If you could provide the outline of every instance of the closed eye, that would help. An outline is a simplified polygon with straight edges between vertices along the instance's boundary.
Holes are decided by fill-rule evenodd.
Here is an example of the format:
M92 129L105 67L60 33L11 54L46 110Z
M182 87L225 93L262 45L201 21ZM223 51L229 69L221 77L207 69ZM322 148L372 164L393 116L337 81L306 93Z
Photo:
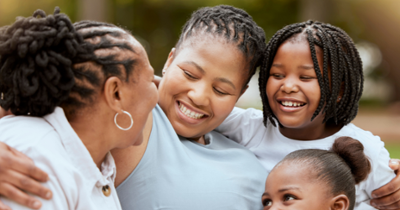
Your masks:
M229 95L229 93L223 92L217 89L218 88L213 88L216 93L220 95Z
M183 70L182 70L186 77L188 77L190 79L198 79L187 71Z

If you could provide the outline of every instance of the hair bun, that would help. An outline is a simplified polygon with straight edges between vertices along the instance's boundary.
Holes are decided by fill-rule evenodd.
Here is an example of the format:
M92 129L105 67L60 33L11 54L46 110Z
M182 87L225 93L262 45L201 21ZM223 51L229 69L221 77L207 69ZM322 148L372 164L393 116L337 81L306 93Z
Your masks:
M350 137L341 137L336 139L333 145L331 150L343 159L350 168L356 183L357 184L366 179L368 175L371 170L371 166L369 161L367 157L364 153L364 147L359 141L354 139Z
M7 110L10 109L13 114L20 115L25 115L42 116L53 112L55 107L68 98L69 93L73 86L75 81L71 59L75 57L81 48L79 43L83 41L81 37L77 34L69 18L64 14L59 14L60 10L57 6L53 15L48 15L42 10L37 10L33 13L33 17L23 18L17 18L16 22L10 26L6 26L0 29L0 92L5 95L0 101L0 106Z

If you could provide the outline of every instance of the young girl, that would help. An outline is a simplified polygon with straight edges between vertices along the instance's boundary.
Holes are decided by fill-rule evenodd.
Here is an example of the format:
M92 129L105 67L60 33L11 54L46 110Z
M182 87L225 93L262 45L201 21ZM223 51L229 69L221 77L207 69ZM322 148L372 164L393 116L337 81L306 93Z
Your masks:
M341 137L336 139L330 151L317 149L310 149L298 150L289 154L273 168L267 179L266 184L265 191L262 197L262 202L265 210L279 209L314 210L328 209L333 210L353 210L355 203L355 185L367 178L371 168L370 162L363 152L363 146L360 142L349 137Z
M362 64L357 50L351 38L342 30L328 24L309 21L287 26L277 32L268 44L263 64L261 68L259 82L264 112L252 109L245 110L235 109L231 114L217 130L240 143L254 152L268 172L289 153L301 149L317 148L322 149L329 149L337 137L348 136L361 141L365 148L366 155L370 158L372 171L367 180L357 185L356 209L373 209L369 203L372 191L386 184L395 176L392 170L388 167L389 155L379 137L361 129L350 123L357 114L358 103L363 87L363 79Z

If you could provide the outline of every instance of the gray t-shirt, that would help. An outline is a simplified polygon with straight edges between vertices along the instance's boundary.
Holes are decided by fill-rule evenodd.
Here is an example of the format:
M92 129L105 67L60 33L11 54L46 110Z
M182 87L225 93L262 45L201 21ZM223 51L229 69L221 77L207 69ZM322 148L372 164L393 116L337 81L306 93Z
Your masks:
M160 107L156 106L153 112L153 126L146 151L138 166L122 184L116 189L123 209L128 210L134 209L141 210L164 210L168 209L179 210L205 210L216 209L220 210L227 209L231 210L262 209L261 198L264 189L267 172L258 161L254 154L240 145L213 131L204 136L209 144L203 145L178 137L170 123Z

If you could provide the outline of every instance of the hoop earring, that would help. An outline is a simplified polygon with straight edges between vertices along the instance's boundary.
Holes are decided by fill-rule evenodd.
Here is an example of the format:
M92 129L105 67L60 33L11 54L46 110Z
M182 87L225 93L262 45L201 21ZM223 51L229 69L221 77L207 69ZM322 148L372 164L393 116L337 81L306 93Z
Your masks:
M128 115L130 117L131 123L129 127L127 128L122 128L122 127L118 125L117 121L117 117L119 113L116 113L115 117L114 118L115 125L120 129L126 131L131 129L134 123L133 119L130 113L126 111L124 111L122 110L123 113Z

